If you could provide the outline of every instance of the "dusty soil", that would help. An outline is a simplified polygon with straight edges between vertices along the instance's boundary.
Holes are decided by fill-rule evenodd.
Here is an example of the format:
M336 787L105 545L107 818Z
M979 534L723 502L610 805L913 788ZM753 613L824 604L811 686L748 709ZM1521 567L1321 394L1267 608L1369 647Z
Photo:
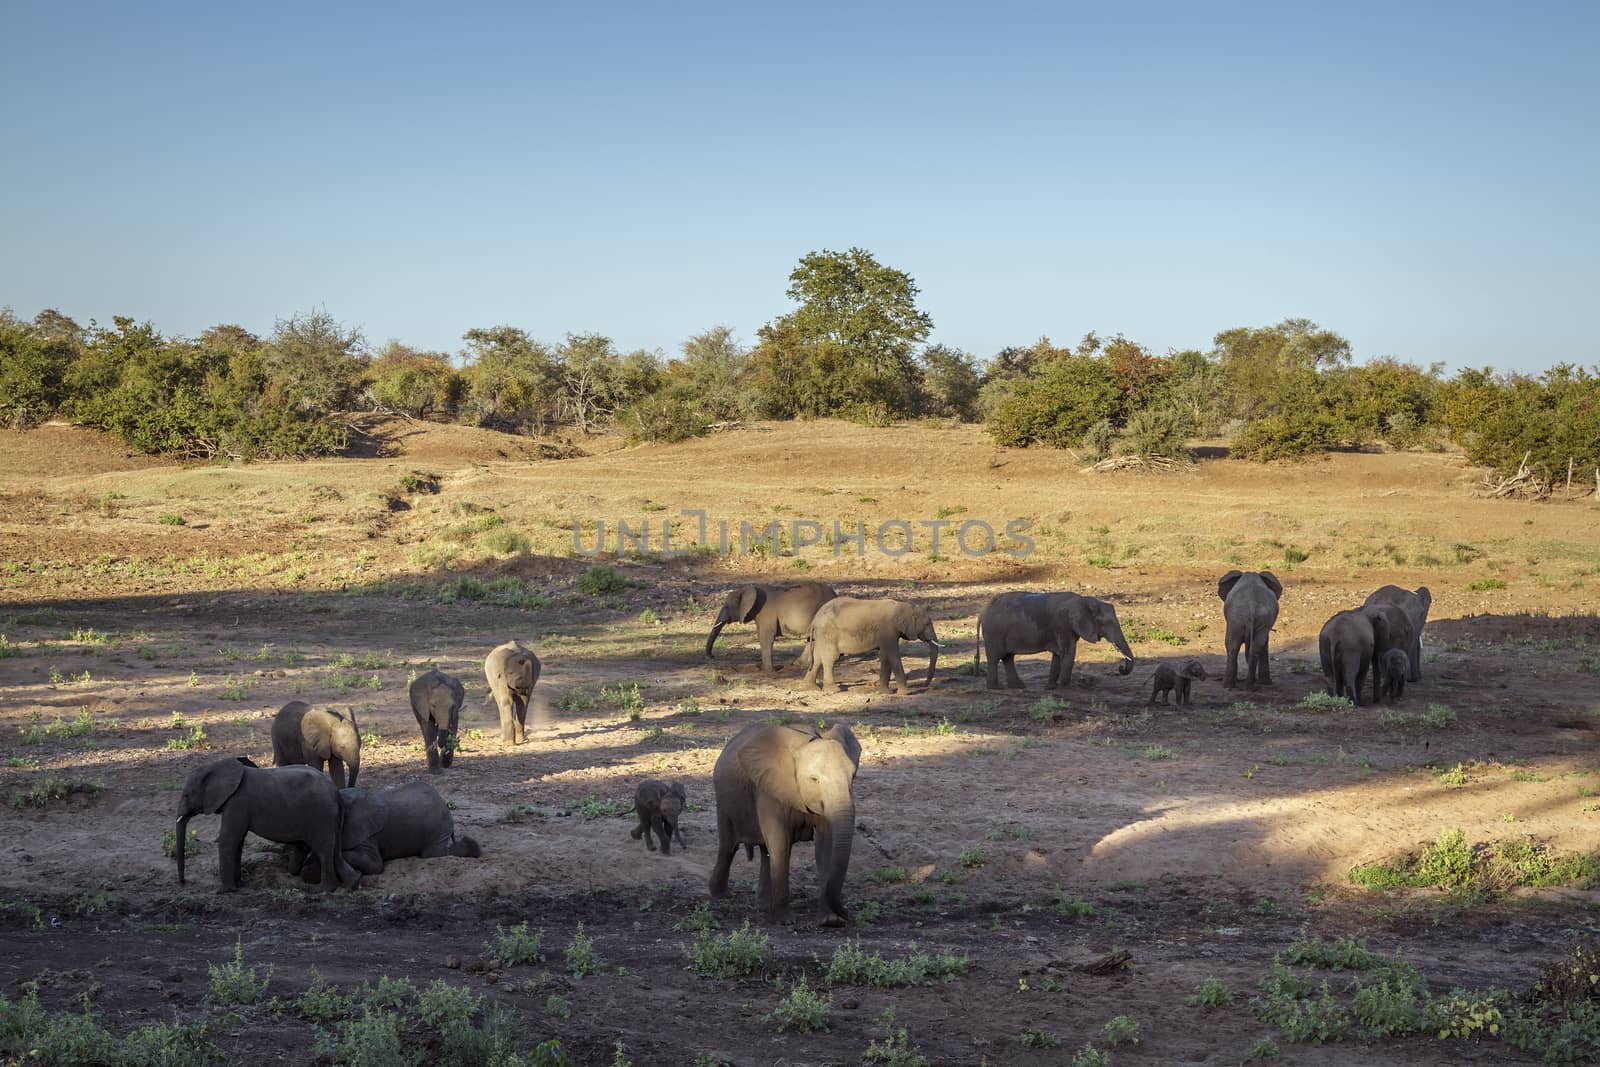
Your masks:
M0 992L35 982L48 1006L72 1008L86 991L117 1033L157 1019L209 1019L223 1048L280 1063L312 1059L310 1027L290 1013L207 1005L207 964L233 955L274 968L269 992L288 1002L319 973L350 988L385 975L461 983L517 1010L529 1043L558 1037L577 1063L609 1063L619 1039L635 1064L687 1064L709 1051L741 1064L857 1062L888 1004L932 1063L1063 1063L1119 1013L1139 1019L1141 1043L1115 1050L1116 1062L1238 1063L1271 1028L1246 1003L1273 956L1303 928L1404 952L1434 988L1528 985L1539 965L1596 936L1596 894L1580 889L1521 891L1469 906L1437 892L1367 893L1349 884L1350 867L1416 849L1449 827L1480 843L1522 836L1565 853L1600 849L1594 727L1600 719L1599 507L1474 499L1475 473L1453 455L1338 455L1280 468L1209 459L1183 475L1089 475L1061 452L997 451L972 427L865 428L829 423L751 428L684 445L621 449L615 441L533 442L457 427L379 425L375 458L234 467L170 465L66 426L0 435L0 790L13 799L54 776L101 790L0 813L7 862L0 866ZM186 773L220 754L270 762L269 717L290 698L354 707L368 732L361 784L381 786L426 773L405 684L432 663L469 683L465 751L435 783L484 857L397 862L356 892L325 898L286 875L277 846L247 845L245 891L215 895L215 820L195 820L203 845L182 888L160 846ZM749 721L814 716L851 723L864 745L848 898L861 921L845 932L776 927L763 970L744 980L697 979L684 968L714 846L709 773L723 742ZM916 597L932 607L947 648L932 690L880 696L870 658L843 666L844 694L805 690L793 669L762 675L750 628L729 627L709 665L700 650L723 591L744 575L794 576L803 571L853 594ZM578 590L597 523L673 521L676 546L695 528L683 508L733 522L936 520L1031 521L1029 557L933 555L921 530L912 553L659 557L652 549L609 561L638 586L598 597ZM1026 693L989 693L967 672L978 607L1002 588L1069 588L1113 599L1140 662L1125 679L1106 645L1082 646L1072 689L1042 703L1043 656L1023 664ZM1298 702L1321 686L1314 640L1324 618L1388 581L1434 591L1423 678L1397 707L1310 711ZM920 949L971 955L970 973L950 983L885 990L835 988L830 1031L781 1034L765 1017L781 999L772 979L818 978L834 950L850 937L889 957ZM1220 574L1232 567L1272 567L1287 586L1273 648L1275 685L1254 693L1222 690ZM531 742L502 749L482 682L483 653L518 635L544 660ZM626 802L641 777L678 777L689 786L688 850L649 854L599 802ZM1445 1062L1517 1060L1508 1046L1423 1040L1289 1046L1292 1062ZM1191 708L1147 706L1153 662L1195 657L1208 669ZM482 970L495 924L543 927L546 965ZM735 897L709 909L724 931L755 918L753 866L738 862ZM561 952L581 922L607 966L598 977L570 978ZM1208 975L1238 992L1234 1007L1204 1014L1183 1000ZM804 919L815 887L805 844L796 859L796 914ZM1119 949L1133 965L1099 977L1078 968ZM1059 1036L1056 1049L1025 1046L1030 1028ZM572 1001L570 1019L545 1010L552 992ZM1432 704L1454 713L1445 726L1421 721ZM1062 898L1092 904L1092 914L1065 914ZM69 737L84 708L93 732Z

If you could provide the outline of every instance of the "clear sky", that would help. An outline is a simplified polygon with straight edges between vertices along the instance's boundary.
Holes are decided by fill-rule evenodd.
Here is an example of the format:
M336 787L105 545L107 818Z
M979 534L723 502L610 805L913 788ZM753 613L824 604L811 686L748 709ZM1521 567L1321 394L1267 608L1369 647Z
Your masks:
M805 4L105 4L9 1L0 6L0 302L26 317L51 306L84 321L128 314L185 335L225 321L267 333L275 318L318 307L382 340L456 352L465 329L510 322L551 341L568 332L605 332L623 346L675 350L688 335L723 322L751 341L757 326L787 311L787 274L806 251L861 246L917 279L938 340L986 357L1008 344L1121 332L1156 349L1206 347L1217 330L1305 316L1346 335L1358 355L1538 370L1560 360L1600 363L1600 4Z

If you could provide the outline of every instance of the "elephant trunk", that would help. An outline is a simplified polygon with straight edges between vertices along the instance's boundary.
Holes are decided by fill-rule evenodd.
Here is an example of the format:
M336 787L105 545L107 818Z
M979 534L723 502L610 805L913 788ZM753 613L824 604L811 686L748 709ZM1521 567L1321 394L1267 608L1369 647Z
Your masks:
M178 818L176 826L176 855L178 874L180 885L185 884L186 838L190 816L186 814Z
M358 747L347 761L348 779L348 788L355 788L356 782L360 767L360 752Z
M929 653L929 662L926 686L931 687L933 681L938 660L940 645L937 641L927 641Z
M463 836L454 840L448 849L449 855L472 858L482 857L482 848L475 839L469 836Z
M821 830L829 839L829 861L827 870L822 872L821 905L825 921L833 917L843 920L847 915L842 892L848 868L853 843L854 823L853 799L846 793L837 808L830 805L827 819Z
M708 637L705 646L705 655L708 659L713 658L713 647L722 630L728 621L725 608L724 611L720 612Z
M1118 667L1118 675L1125 676L1133 672L1134 666L1134 657L1130 647L1121 629L1119 623L1109 636L1111 642L1124 657L1122 664Z

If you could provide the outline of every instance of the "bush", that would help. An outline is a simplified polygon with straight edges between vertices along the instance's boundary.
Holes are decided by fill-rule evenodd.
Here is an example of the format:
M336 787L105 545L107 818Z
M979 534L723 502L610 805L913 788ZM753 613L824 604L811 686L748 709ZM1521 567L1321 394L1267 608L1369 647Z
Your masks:
M753 973L765 960L769 943L768 935L763 932L752 930L747 919L740 929L723 935L713 936L709 930L703 930L693 948L685 950L691 972L702 977L731 978Z
M1189 430L1188 419L1176 408L1147 408L1135 412L1130 417L1118 442L1117 449L1120 453L1141 458L1188 458L1189 452L1186 443Z
M392 341L368 367L366 396L373 405L419 418L454 415L465 394L465 381L444 356L432 353L421 353Z
M620 420L630 442L660 442L673 443L706 435L717 420L710 415L693 396L675 392L661 391L640 398L620 413Z
M1300 457L1332 448L1347 436L1347 428L1339 419L1325 412L1313 411L1281 415L1271 415L1250 422L1231 444L1231 456L1265 462L1276 459Z
M588 568L579 578L578 587L582 593L592 596L600 596L617 594L631 588L638 588L643 584L624 575L613 567L602 565L596 565Z
M1068 448L1079 443L1092 426L1103 420L1115 421L1121 416L1122 400L1110 368L1104 361L1086 356L1065 355L1052 360L1038 376L1013 382L1006 397L997 404L985 427L998 446L1019 447L1037 443L1057 448Z
M807 1034L820 1030L826 1030L831 1012L832 997L810 990L806 976L802 974L797 984L793 985L788 996L781 1000L771 1013L765 1017L766 1021L776 1022L779 1032L794 1030Z

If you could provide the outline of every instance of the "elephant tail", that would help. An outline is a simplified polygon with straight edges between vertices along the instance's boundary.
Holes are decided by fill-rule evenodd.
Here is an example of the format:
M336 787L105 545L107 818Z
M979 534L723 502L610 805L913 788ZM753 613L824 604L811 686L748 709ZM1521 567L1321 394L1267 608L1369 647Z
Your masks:
M472 858L482 857L482 849L478 842L470 836L462 836L453 841L448 851L450 855Z

